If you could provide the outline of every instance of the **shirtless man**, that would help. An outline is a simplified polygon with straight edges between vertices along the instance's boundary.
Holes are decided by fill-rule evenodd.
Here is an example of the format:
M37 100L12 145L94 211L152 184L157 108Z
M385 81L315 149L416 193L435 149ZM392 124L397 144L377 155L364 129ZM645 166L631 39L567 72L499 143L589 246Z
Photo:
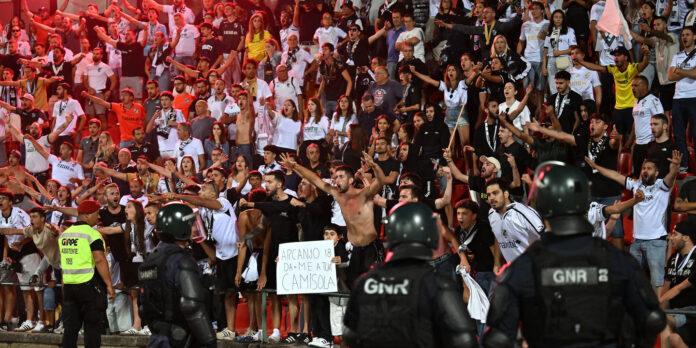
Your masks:
M241 112L236 116L232 116L232 122L235 122L236 128L236 137L237 153L245 156L249 162L251 168L255 168L254 163L253 165L252 133L256 115L253 104L250 101L248 92L244 91L240 91L237 95L237 103Z
M266 268L268 260L268 254L263 251L270 249L271 238L271 234L267 233L268 229L268 224L264 221L262 212L257 209L248 209L240 213L237 221L238 225L239 240L237 246L239 251L237 268L237 272L235 278L235 284L239 288L242 282L242 274L244 266L248 266L247 253L256 254L256 265L259 277L256 283L256 289L261 290L266 281ZM260 293L254 292L243 292L243 294L248 300L250 320L250 327L256 331L257 338L262 338L260 328L262 327L261 298ZM267 197L266 191L261 188L252 190L249 194L249 202L255 202L265 201ZM248 250L251 245L252 249Z
M308 180L314 186L332 196L339 205L346 223L348 240L353 246L351 261L347 272L350 284L360 275L368 271L373 264L383 261L384 252L382 244L377 238L377 232L374 226L373 199L374 195L380 192L385 181L385 177L382 170L367 153L363 152L363 161L370 166L375 174L375 178L369 186L359 189L354 187L354 172L349 166L341 166L336 169L334 180L336 186L331 185L323 180L312 171L298 164L293 158L281 153L280 164L296 173L303 178Z
M8 166L0 168L0 176L13 177L20 183L28 185L32 185L32 180L31 182L26 173L26 169L20 163L22 154L17 150L12 150L9 155Z

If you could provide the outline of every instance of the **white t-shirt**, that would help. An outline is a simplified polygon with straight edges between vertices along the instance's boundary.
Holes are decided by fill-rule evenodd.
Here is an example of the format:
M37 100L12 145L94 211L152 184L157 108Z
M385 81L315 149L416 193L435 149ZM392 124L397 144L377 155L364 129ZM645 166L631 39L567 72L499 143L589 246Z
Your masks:
M538 24L532 20L527 21L523 23L520 35L519 40L524 40L526 43L524 53L524 57L531 62L542 62L544 40L539 38L540 33L544 32L549 25L549 21L543 18Z
M625 188L635 193L639 189L643 191L645 195L645 199L634 206L633 210L634 226L634 238L646 240L656 239L668 233L665 226L667 209L669 202L669 197L671 188L667 186L662 179L657 179L653 185L649 186L645 186L641 180L626 178Z
M70 134L71 132L75 130L78 117L83 116L84 112L81 106L77 100L69 98L64 101L58 101L54 104L52 116L55 118L55 122L53 130L55 130L63 124L67 115L73 115L73 118L69 125L60 134L61 136Z
M108 43L105 43L106 48L106 52L108 56L109 61L108 62L109 66L113 69L120 69L122 66L122 54L120 50ZM120 37L114 40L118 41L116 42L121 42L125 41L125 37ZM114 38L110 36L112 39Z
M208 229L212 226L212 236L215 243L216 257L222 260L228 260L238 255L238 250L236 246L238 239L238 233L236 223L236 216L229 201L223 197L216 200L222 205L220 209L216 210L201 207L199 211L205 227Z
M298 95L302 95L301 85L299 81L295 77L289 76L287 80L283 82L279 81L277 77L270 83L269 87L271 91L274 96L276 110L281 110L286 99L290 99L294 101L295 105L298 105Z
M66 185L70 184L70 180L68 180L72 178L85 179L82 167L80 164L74 161L64 161L56 156L51 154L48 158L48 162L52 165L51 178L55 179L62 185Z
M172 40L176 34L176 29L177 29L174 18L174 14L180 12L184 15L184 22L187 24L193 24L195 21L195 15L193 11L189 8L184 5L180 8L176 9L171 5L163 5L163 12L168 14L168 22L170 37Z
M601 0L595 4L591 7L590 16L590 21L598 21L600 20L605 8L606 2L605 0Z
M172 108L168 111L162 110L161 116L154 121L158 129L164 130L168 130L169 134L167 138L159 135L157 136L159 148L160 151L170 151L175 150L177 143L179 140L176 126L171 126L167 125L169 120L170 116L178 123L185 122L185 118L181 111L177 109Z
M127 203L132 200L136 200L140 202L144 208L147 204L148 204L149 200L145 194L141 195L141 197L137 198L133 198L133 196L129 194L130 195L125 195L120 198L119 204L125 207Z
M507 262L511 262L524 252L532 243L539 239L540 234L544 232L544 223L536 211L532 208L520 203L514 202L507 206L507 210L502 217L492 209L489 213L489 220L494 234L498 242L502 254Z
M24 141L25 147L25 154L26 158L25 163L25 167L30 173L35 174L43 172L49 169L49 164L48 160L41 155L36 149L31 141L26 140ZM48 152L50 148L50 144L48 140L48 136L45 135L36 140Z
M179 149L182 142L183 141L179 140L175 144L174 150L176 155L177 161L177 167L180 167L182 158L186 156L192 156L194 163L196 172L200 171L200 165L198 155L202 155L205 154L204 148L202 143L199 139L195 138L189 138L193 140L187 145L183 149L183 154Z
M0 214L0 228L4 228L23 229L31 225L30 218L28 214L23 210L17 207L13 207L9 217L6 218ZM20 235L6 235L7 241L10 246L13 243L20 242L27 238L24 234Z
M317 28L314 34L313 39L318 41L320 47L325 43L330 43L336 48L341 40L348 35L341 29L335 26L332 26L327 29L322 26Z
M192 56L195 52L196 46L196 40L200 35L198 29L194 26L190 24L186 24L183 28L180 35L179 40L175 48L175 52L176 56L184 56L188 57ZM174 35L176 35L176 31L174 31Z
M594 229L592 236L602 239L606 239L606 232L605 221L609 218L604 216L603 210L605 205L595 202L591 202L590 205L587 216L588 221L593 225Z
M265 99L273 97L269 85L263 80L257 78L256 83L256 94L255 99L253 102L254 110L259 113L263 110L265 110Z
M330 128L332 130L343 132L348 132L350 125L354 123L359 123L355 113L348 118L344 116L340 116L337 121L332 122ZM342 146L349 140L347 136L341 135L337 135L339 142L339 146ZM336 114L335 112L331 120L336 120Z
M419 27L415 27L411 30L402 32L397 38L396 43L400 43L414 37L419 39L419 41L414 47L414 57L420 59L421 61L425 61L424 36L423 30ZM399 61L403 60L403 53L399 53Z
M675 88L674 99L683 99L696 97L696 79L686 77L677 81ZM683 51L679 51L674 57L671 63L670 67L676 67L683 70L689 70L696 67L696 53L687 61L688 54Z
M299 28L295 27L292 23L286 28L282 28L279 30L279 34L282 48L283 51L287 51L289 46L287 42L287 38L292 34L294 34L298 37L298 42L302 42L300 40L300 33Z
M600 53L599 62L601 66L615 65L615 61L613 55L610 53L620 46L624 46L624 39L620 36L614 36L605 32L603 38L601 33L598 33L598 39L595 47L595 51Z
M222 99L218 100L216 96L212 95L207 99L208 107L209 112L210 110L210 115L219 122L228 104L232 103L234 99L226 94Z
M105 90L107 81L110 77L114 75L112 70L105 62L101 62L97 64L92 64L86 68L85 74L87 77L89 86L99 92Z
M82 77L85 73L88 67L94 64L92 58L92 53L90 52L86 54L85 53L83 58L75 65L74 78L74 84L82 84Z
M314 60L310 53L302 49L298 49L293 53L289 53L289 51L284 51L281 57L281 63L287 66L288 70L288 75L295 78L298 81L300 86L303 85L303 77L306 67L311 64Z
M314 117L310 117L308 122L305 123L303 129L303 141L312 140L318 140L325 139L328 133L330 124L329 120L326 116L322 116L317 124Z
M636 101L632 110L632 114L634 119L635 135L636 144L642 145L647 144L654 140L650 124L652 116L656 114L664 113L663 107L659 99L651 94L649 94L642 99Z
M522 130L524 125L529 122L531 122L531 118L529 110L526 105L523 109L512 122L517 129ZM508 107L507 102L504 102L499 105L499 109L501 112L505 110L508 114L515 110L519 107L520 103L518 100L515 100L513 104Z
M594 88L602 86L601 85L597 71L590 70L583 66L577 68L573 66L569 71L571 75L571 79L570 86L572 90L580 95L583 100L595 100L594 93Z
M273 111L275 115L272 121L275 129L272 144L281 147L296 150L298 147L298 140L301 136L302 126L302 122L299 120L294 122L291 118L285 117L280 113Z
M439 86L439 90L444 93L444 100L446 106L452 108L462 106L467 103L467 88L465 80L461 80L458 85L456 89L450 90L448 86L443 82L445 81L440 81Z
M548 48L547 56L554 57L553 50L566 50L570 48L570 46L577 44L575 34L573 28L567 27L567 34L559 34L557 43L553 46L551 41L552 35L547 35L544 44L544 48ZM569 56L569 54L564 54L563 56Z

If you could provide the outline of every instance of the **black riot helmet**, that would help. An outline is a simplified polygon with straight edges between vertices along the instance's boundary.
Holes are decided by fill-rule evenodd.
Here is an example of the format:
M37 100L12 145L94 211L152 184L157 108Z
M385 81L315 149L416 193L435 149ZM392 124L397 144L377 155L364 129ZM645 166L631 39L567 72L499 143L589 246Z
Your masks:
M191 239L192 226L194 221L196 220L197 212L187 205L180 203L171 203L162 207L157 214L156 223L156 232L159 234L169 235L175 240L186 241Z
M414 202L402 202L393 207L385 223L385 231L388 245L393 254L391 260L408 259L431 260L433 249L437 248L439 243L437 222L438 216L428 207L422 203Z
M558 161L548 161L542 163L536 168L534 181L531 191L530 198L536 198L536 209L541 216L548 221L551 228L551 233L562 236L589 233L594 230L585 217L590 203L590 184L587 178L579 168L567 165Z

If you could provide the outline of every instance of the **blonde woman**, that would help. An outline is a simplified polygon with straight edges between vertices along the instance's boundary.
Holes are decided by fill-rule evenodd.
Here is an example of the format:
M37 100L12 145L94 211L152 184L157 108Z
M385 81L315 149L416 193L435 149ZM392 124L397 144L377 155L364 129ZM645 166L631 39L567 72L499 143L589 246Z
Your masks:
M108 167L112 167L118 164L118 156L119 148L114 144L111 136L108 131L104 131L99 135L98 142L98 147L95 156L90 163L90 166L93 167L94 163L102 162L106 163Z
M525 78L531 69L531 64L526 59L510 49L507 40L504 35L497 35L494 39L493 44L491 47L491 57L498 57L506 67L506 69L511 76L516 80L521 80Z

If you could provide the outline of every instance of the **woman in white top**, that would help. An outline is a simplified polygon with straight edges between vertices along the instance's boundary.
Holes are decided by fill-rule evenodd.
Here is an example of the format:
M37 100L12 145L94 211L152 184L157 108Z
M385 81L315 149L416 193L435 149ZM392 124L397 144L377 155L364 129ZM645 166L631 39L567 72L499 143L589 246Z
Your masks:
M329 118L324 115L320 101L316 98L309 98L307 105L307 110L305 118L305 122L303 128L303 141L300 146L298 154L300 162L305 165L308 163L305 155L307 147L313 143L318 145L320 150L320 163L327 163L329 147L328 141L330 137L329 132L330 123Z
M549 26L544 45L544 52L542 66L542 74L547 77L551 95L557 93L555 85L555 75L558 71L571 69L572 63L570 56L570 46L577 45L575 33L573 29L567 26L564 13L560 10L555 10L552 15L552 25Z
M98 232L109 235L120 234L124 234L124 240L126 245L126 249L131 259L130 261L121 265L121 278L125 287L134 287L138 285L137 276L137 271L138 267L144 260L146 256L145 251L145 215L143 206L138 200L131 200L127 202L125 209L126 222L118 226L110 226L97 228ZM127 290L132 299L133 313L133 327L122 334L133 335L139 334L143 330L141 319L138 314L137 294L137 290Z
M294 101L287 99L284 103L282 114L274 110L268 115L272 120L273 126L275 130L273 138L272 144L280 148L280 153L291 153L295 154L298 147L302 140L302 121L300 120L298 111Z
M238 193L245 195L251 191L251 186L248 181L249 169L249 164L247 159L243 154L238 154L234 162L234 164L230 169L230 174L228 177L227 185L228 189L236 189Z
M348 96L343 95L338 98L338 104L336 112L333 113L331 125L329 132L331 142L334 147L339 148L343 146L348 140L348 133L350 124L354 123L358 123L358 120L353 109L353 104Z
M446 107L446 116L444 120L451 132L456 129L461 142L462 146L469 144L469 123L467 114L465 108L467 101L467 90L466 81L462 79L462 75L456 65L451 64L446 67L445 77L443 81L437 81L426 75L420 73L416 71L414 66L410 66L412 73L423 81L439 88L444 94L444 99Z
M57 191L56 195L51 204L60 207L74 207L75 205L72 198L72 193L67 186L60 186ZM64 221L69 220L70 216L64 215L60 210L54 210L51 217L50 223L54 224L60 228L63 225Z

